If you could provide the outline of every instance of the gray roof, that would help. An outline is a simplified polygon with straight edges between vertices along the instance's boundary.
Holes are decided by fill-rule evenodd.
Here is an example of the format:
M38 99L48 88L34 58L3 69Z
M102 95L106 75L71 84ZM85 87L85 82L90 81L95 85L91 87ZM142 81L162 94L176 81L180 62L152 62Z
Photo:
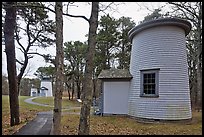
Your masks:
M44 87L39 88L42 90L48 90L48 88L47 88L43 86Z
M166 25L172 25L180 27L184 29L185 31L185 35L187 35L190 31L192 27L190 22L186 20L178 18L160 18L158 19L147 21L138 25L130 30L128 33L129 37L129 38L132 42L133 37L140 32L146 29L157 26Z
M106 70L102 70L98 77L100 79L131 79L132 77L132 76L129 71L130 70L124 69L110 69Z

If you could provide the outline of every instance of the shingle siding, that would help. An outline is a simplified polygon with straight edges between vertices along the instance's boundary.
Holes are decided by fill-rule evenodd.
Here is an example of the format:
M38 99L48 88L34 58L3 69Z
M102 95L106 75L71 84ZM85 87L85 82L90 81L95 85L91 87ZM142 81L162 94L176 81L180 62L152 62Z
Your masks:
M192 117L190 100L189 83L188 73L187 66L185 39L185 32L182 28L175 26L157 26L145 30L138 33L132 40L132 50L130 64L130 72L133 77L130 83L129 99L128 110L129 115L143 118L158 119L170 120L189 119ZM159 73L159 98L154 98L140 97L140 70L147 69L153 69L156 68L160 68Z

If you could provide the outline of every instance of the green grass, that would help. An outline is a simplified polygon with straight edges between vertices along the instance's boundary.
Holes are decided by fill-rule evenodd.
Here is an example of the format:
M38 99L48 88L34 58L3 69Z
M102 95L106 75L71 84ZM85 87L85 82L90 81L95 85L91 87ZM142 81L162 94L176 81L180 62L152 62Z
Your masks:
M40 98L36 98L31 101L39 103L42 104L44 104L52 106L55 104L53 104L54 100L53 102L54 98L52 97L38 97Z
M69 109L71 110L66 109L62 109L62 112L72 112L77 113L81 111L80 107L79 109Z
M80 103L75 100L68 100L68 97L63 97L62 100L62 108L77 107L81 106L80 105ZM39 98L33 99L33 102L41 103L42 104L46 104L52 106L54 106L54 97L41 97Z
M40 112L41 111L49 111L53 109L52 107L48 107L42 106L31 104L24 102L25 99L30 98L32 97L29 96L21 96L19 97L19 101L20 111L22 108L22 111L26 109L27 110Z

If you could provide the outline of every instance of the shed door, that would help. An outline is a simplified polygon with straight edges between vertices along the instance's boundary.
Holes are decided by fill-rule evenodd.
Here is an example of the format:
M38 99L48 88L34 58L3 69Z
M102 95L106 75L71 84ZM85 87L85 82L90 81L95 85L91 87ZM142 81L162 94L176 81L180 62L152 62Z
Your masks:
M104 99L103 104L103 113L106 114L127 114L128 112L128 97L129 85L129 81L126 82L122 81L120 82L116 81L118 82L104 82L103 88L104 94L103 94Z
M37 96L37 93L35 91L32 91L32 96L35 96L33 97Z
M43 90L45 89L41 90L41 96L46 96L46 92L49 90Z

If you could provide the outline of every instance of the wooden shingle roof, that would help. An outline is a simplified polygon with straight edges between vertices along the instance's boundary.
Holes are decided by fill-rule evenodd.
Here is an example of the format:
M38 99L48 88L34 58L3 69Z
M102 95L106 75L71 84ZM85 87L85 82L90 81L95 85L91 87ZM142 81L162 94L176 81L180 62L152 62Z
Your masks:
M128 80L132 79L132 75L130 74L129 70L125 69L108 69L106 70L102 70L98 77L100 79L130 79Z

